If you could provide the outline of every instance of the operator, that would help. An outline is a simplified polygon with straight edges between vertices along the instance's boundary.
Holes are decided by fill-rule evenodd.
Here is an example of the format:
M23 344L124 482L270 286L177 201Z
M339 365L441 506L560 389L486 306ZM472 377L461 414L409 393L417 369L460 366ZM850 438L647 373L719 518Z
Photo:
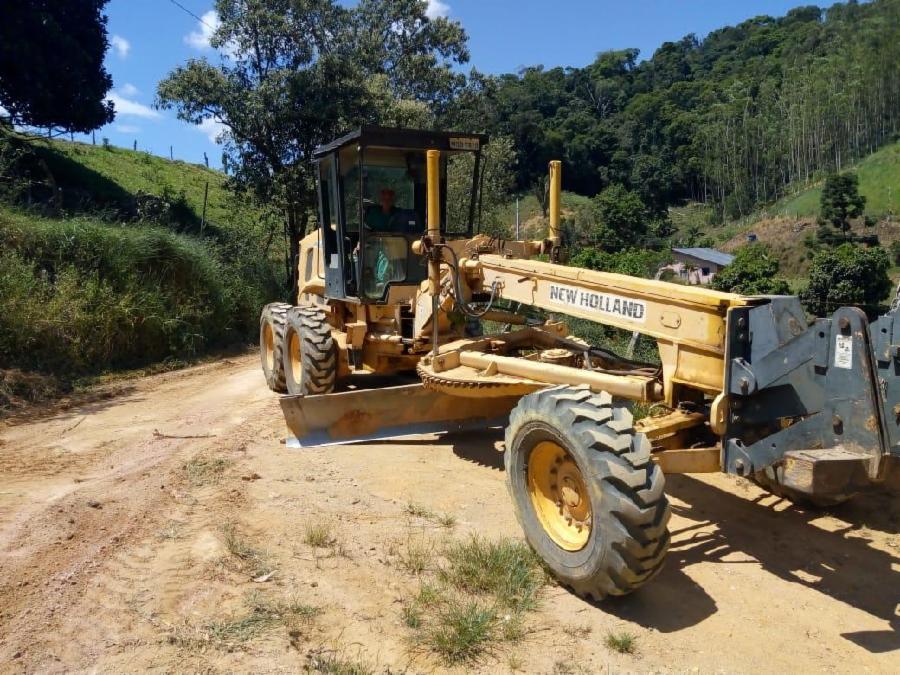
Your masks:
M402 223L400 217L400 210L395 207L395 191L389 188L383 188L379 194L379 198L380 208L370 208L366 215L366 226L372 230L378 232L386 232L402 230Z

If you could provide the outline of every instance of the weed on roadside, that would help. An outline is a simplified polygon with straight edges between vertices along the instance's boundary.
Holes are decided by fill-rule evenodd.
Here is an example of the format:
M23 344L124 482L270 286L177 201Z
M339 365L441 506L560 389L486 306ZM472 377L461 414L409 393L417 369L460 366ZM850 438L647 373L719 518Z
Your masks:
M456 526L457 521L456 517L451 514L441 514L437 519L438 524L442 527L447 529L451 529Z
M417 593L404 603L401 610L401 618L406 626L414 631L414 642L435 654L448 666L475 662L499 643L517 643L527 635L525 613L536 608L540 591L547 579L539 560L527 546L513 540L488 541L474 536L469 540L453 542L436 551L430 543L425 550L432 563L426 566L415 566L421 579ZM429 567L435 569L433 573L425 574Z
M318 649L307 653L307 661L304 665L304 671L308 673L319 673L325 675L374 675L375 671L374 667L357 659L353 659L344 655L341 650L334 650Z
M305 526L303 542L314 548L329 548L335 540L329 525L325 523L312 523Z
M267 553L257 548L242 534L238 530L233 523L228 523L222 527L223 542L228 553L239 562L240 568L254 578L268 574L275 569Z
M542 569L540 560L526 544L512 540L490 541L474 536L464 542L457 542L449 545L445 552L448 564L440 569L439 576L453 586L474 594L488 594L494 596L500 604L514 611L535 609L538 591L546 582L546 576Z
M621 654L633 654L636 649L636 635L623 631L617 633L609 632L606 636L604 642L607 647L612 650Z
M497 617L494 609L476 600L454 599L441 610L435 622L426 630L425 643L436 653L441 656L451 665L475 660L487 650L492 640Z
M436 514L423 505L409 501L405 507L405 511L409 516L430 520L435 517Z
M435 547L433 542L425 539L409 539L405 547L398 551L398 557L401 567L410 574L420 575L433 567L434 555Z
M191 647L203 644L210 644L222 648L232 648L256 637L275 626L282 625L290 632L297 631L299 626L310 622L322 612L319 608L303 603L296 599L286 600L277 600L258 592L250 592L245 599L246 609L242 612L227 618L210 621L200 627L184 625L172 631L169 636L169 642L182 647Z
M200 456L190 460L183 465L182 469L188 481L192 487L201 487L218 483L221 479L226 469L230 466L231 462L222 458L212 458Z

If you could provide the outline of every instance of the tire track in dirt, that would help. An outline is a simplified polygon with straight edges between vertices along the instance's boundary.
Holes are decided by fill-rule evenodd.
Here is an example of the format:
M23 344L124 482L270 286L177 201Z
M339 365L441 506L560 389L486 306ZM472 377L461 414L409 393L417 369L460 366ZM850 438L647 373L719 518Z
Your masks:
M263 417L273 401L259 388L249 357L222 367L201 367L195 377L149 378L135 392L121 399L88 406L32 425L18 425L0 432L2 462L15 467L0 483L0 593L5 600L0 619L0 662L15 662L49 670L57 663L90 663L99 646L129 634L126 613L154 583L156 553L148 543L134 550L127 547L158 527L161 515L179 500L180 466L196 453L234 446L233 436L248 419ZM80 415L88 418L61 441L56 433ZM70 621L73 605L80 606L94 622ZM153 432L158 426L167 436L210 435L209 439L161 437ZM57 637L70 631L74 639L67 643Z

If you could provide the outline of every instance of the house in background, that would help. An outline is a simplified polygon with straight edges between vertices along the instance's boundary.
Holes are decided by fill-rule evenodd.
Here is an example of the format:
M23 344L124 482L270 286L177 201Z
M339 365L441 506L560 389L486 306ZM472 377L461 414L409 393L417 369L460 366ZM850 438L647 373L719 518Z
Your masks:
M734 259L733 255L709 248L672 248L672 256L675 262L664 268L672 271L679 279L688 284L708 284L720 270L730 264Z

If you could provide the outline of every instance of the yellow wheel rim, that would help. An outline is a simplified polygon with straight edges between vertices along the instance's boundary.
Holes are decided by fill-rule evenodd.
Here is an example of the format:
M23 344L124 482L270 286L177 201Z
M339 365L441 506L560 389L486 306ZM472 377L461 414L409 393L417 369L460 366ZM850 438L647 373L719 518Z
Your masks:
M302 359L299 334L294 330L291 334L289 342L289 351L291 363L291 377L295 383L300 384L302 375Z
M272 328L270 324L266 321L263 331L263 336L266 364L268 370L271 371L274 369L274 336Z
M577 551L585 546L590 536L592 517L590 497L581 472L571 455L562 446L550 441L544 441L536 445L529 456L527 472L527 485L532 504L539 520L546 533L558 546L568 551Z

